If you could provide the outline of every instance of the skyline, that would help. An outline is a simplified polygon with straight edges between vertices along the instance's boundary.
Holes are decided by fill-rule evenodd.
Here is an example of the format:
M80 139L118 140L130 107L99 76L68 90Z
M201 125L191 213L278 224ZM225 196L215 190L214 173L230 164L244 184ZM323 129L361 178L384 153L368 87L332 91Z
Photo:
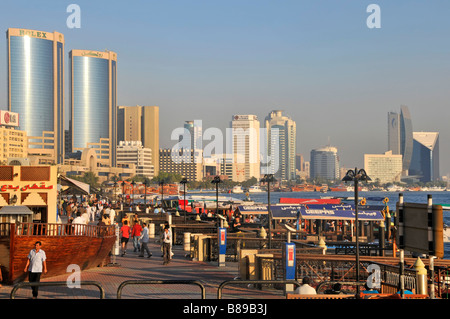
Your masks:
M444 40L450 23L445 14L450 5L444 2L399 1L394 4L387 1L338 2L324 1L310 3L303 1L286 1L282 2L260 1L214 3L206 1L174 2L150 1L137 5L98 1L94 3L75 1L81 7L81 29L69 29L66 24L68 1L15 1L2 4L0 27L3 32L14 27L61 32L65 39L65 67L68 68L68 54L72 49L101 50L107 49L117 53L117 105L158 105L160 109L160 148L171 147L178 142L170 139L172 131L190 120L202 120L203 128L216 127L225 132L232 114L255 114L261 121L273 110L282 110L297 123L297 152L308 159L312 150L329 144L336 147L343 167L362 167L364 154L381 154L387 151L387 112L399 112L401 104L409 107L414 132L427 131L440 133L440 176L450 173L449 127L450 109L446 109L450 46ZM0 90L0 109L7 108L6 79L6 44L4 40L0 42ZM366 7L373 2L381 7L381 29L368 29ZM68 87L65 91L66 130L68 126Z

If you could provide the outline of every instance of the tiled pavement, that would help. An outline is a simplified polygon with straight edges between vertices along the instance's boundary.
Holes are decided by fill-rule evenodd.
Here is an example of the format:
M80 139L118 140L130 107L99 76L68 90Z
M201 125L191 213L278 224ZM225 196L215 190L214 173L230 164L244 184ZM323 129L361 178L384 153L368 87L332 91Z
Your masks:
M81 282L97 282L103 287L106 299L116 299L119 286L126 281L138 281L142 283L125 285L121 291L120 299L201 299L201 288L193 284L143 284L142 281L163 281L168 280L199 281L206 289L205 299L217 299L217 291L221 283L237 279L239 275L238 262L226 262L225 266L218 267L217 262L205 262L193 261L185 257L186 253L181 246L173 246L174 255L173 260L167 265L163 265L162 255L159 244L153 242L149 246L153 254L152 258L138 257L138 253L133 251L131 243L129 243L127 253L124 257L115 256L115 264L82 271ZM68 288L66 284L61 286L39 287L39 299L100 299L100 289L93 285L83 285L79 288ZM237 285L227 285L222 291L222 299L284 299L282 291L270 289L262 290L239 284ZM16 291L15 299L31 299L31 287L21 287ZM71 272L66 275L46 278L42 277L41 282L67 282ZM4 286L0 288L0 299L9 299L13 286Z

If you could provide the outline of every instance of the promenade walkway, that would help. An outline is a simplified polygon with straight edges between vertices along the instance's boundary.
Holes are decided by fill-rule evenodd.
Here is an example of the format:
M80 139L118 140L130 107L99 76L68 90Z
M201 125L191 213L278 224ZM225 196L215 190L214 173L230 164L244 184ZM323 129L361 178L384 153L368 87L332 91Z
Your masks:
M105 292L105 299L117 299L117 291L121 283L131 280L196 280L202 283L206 291L206 299L217 299L217 291L220 284L226 281L235 280L239 275L238 262L227 262L225 266L219 267L216 262L205 262L193 261L185 257L186 253L181 246L173 246L174 256L172 262L164 266L159 243L152 242L149 246L153 254L152 258L138 257L138 252L133 252L132 243L128 244L127 254L123 257L115 255L115 264L103 267L99 267L87 270L81 271L81 282L94 281L100 283ZM201 289L198 285L186 284L134 284L124 286L121 295L121 299L201 299ZM69 288L65 286L39 287L39 299L99 299L101 290L95 286L83 285L79 288ZM262 290L249 287L242 285L227 285L222 292L222 299L284 299L283 292L279 290ZM24 287L17 290L15 299L31 299L31 287ZM42 277L40 282L66 282L71 273L54 277ZM0 289L0 299L9 299L13 286L4 285Z

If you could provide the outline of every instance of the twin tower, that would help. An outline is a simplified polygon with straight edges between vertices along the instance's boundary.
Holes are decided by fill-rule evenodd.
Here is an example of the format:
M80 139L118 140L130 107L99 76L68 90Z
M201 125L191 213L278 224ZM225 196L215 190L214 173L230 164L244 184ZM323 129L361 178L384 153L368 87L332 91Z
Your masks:
M70 142L69 148L73 152L89 147L95 148L100 162L107 166L115 166L117 138L117 53L109 51L73 50L69 52L69 66L67 71L69 75L69 119L68 138L65 138L65 66L64 35L57 32L48 32L17 28L7 29L8 110L19 114L19 128L28 134L28 154L39 158L40 163L63 163L66 149L65 140Z

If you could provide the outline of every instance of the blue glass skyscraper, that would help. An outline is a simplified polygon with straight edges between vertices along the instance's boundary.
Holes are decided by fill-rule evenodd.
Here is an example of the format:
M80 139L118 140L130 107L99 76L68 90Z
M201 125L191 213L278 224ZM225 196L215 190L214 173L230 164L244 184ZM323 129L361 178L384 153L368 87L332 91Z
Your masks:
M115 52L107 51L73 50L69 53L70 67L70 106L72 129L72 151L81 151L86 148L96 148L98 159L103 164L112 166L116 166L116 148L117 144L116 137L117 121L116 117L117 113L116 90L116 78L117 56Z
M412 156L413 148L413 135L412 122L409 110L407 106L401 106L401 112L400 114L392 112L388 112L388 150L390 150L395 154L401 154L403 157L403 167L404 175L407 175L410 165Z
M64 37L61 33L15 28L9 28L7 32L8 85L8 111L19 113L19 129L26 131L29 139L29 155L39 155L41 163L62 163L64 155Z

